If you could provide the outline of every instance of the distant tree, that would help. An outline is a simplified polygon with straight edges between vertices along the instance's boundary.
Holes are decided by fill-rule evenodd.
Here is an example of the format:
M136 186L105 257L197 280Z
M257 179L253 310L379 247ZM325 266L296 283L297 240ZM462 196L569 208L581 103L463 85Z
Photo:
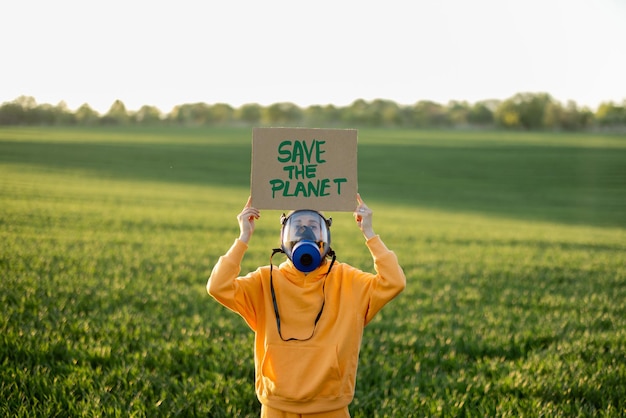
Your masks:
M363 114L362 112L360 124L364 126L369 126L378 127L383 125L382 117L382 113L386 105L382 99L377 99L371 102L364 101Z
M588 111L579 109L577 105L574 101L568 101L565 106L555 101L552 101L547 104L544 113L544 117L543 126L548 129L573 131L583 129L589 126L590 119L590 114Z
M412 106L411 119L413 125L419 127L441 127L449 125L448 115L444 106L438 103L431 101L421 101Z
M325 116L326 123L332 125L340 123L341 119L341 110L337 107L335 105L329 104L324 106L323 107L323 111Z
M101 119L101 123L105 124L116 125L125 125L129 123L130 117L123 102L118 99L111 106L108 112Z
M587 107L583 107L578 109L577 116L579 123L580 129L588 129L592 127L594 123L595 118L594 117L594 113ZM626 108L626 102L624 107Z
M544 128L556 130L561 129L563 118L564 120L565 111L560 103L553 101L546 105L544 110L543 125Z
M218 103L210 106L210 124L225 125L232 121L235 113L233 107L227 104L222 103Z
M327 124L327 116L323 106L319 105L313 105L308 107L303 110L303 115L305 120L306 125L311 126L319 126Z
M65 101L61 101L54 107L55 120L55 124L63 126L75 124L76 120L76 115L70 110Z
M497 125L506 128L516 128L520 126L520 119L519 110L514 101L509 99L501 103L497 108L494 115L494 119Z
M28 109L26 112L28 116L28 124L45 125L49 126L52 125L60 125L65 126L74 124L75 120L74 114L68 109L67 105L63 100L55 106L46 103L38 105L34 108Z
M32 124L43 125L54 125L56 121L56 116L55 107L49 104L40 104L36 108L29 111L30 118Z
M596 112L595 117L596 121L600 126L605 127L626 126L626 99L623 105L621 106L613 102L604 102L600 104Z
M26 110L20 105L14 101L3 103L0 107L0 125L20 125L26 123Z
M21 95L12 102L20 106L25 110L31 110L36 108L37 107L37 103L34 97L31 96L27 96Z
M37 117L36 113L37 103L33 97L29 96L20 96L11 102L5 103L2 106L0 110L0 124L5 125L30 125L37 124Z
M368 113L368 105L366 101L362 99L357 99L348 106L341 109L341 120L346 123L350 125L357 125L355 126L364 125L367 123Z
M459 126L467 125L469 121L469 115L471 108L468 102L462 101L449 101L447 108L447 112L448 114L447 118L452 125Z
M160 123L162 120L162 114L160 110L154 106L144 105L135 113L134 113L132 118L136 123L144 125L152 125Z
M485 101L481 101L475 103L469 108L467 116L467 120L469 124L480 126L487 126L493 124L494 120L494 111L497 107L497 103L490 103Z
M200 103L177 105L168 116L168 120L169 120L178 124L187 125L205 125L211 123L211 111L210 106L202 102L198 102Z
M302 111L307 125L312 126L334 126L340 123L341 117L341 110L333 105L329 104L324 106L320 105L314 105L310 106Z
M93 110L86 102L79 107L75 113L75 119L77 124L82 125L92 125L96 124L99 120L99 113Z
M240 121L246 124L252 125L260 123L262 115L262 108L259 104L253 103L243 105L239 108L235 110L235 118Z
M381 126L392 127L401 125L403 121L403 115L398 104L393 101L380 99L376 99L370 103L367 109L367 114L369 122L368 124L372 126Z
M303 112L297 105L287 102L275 103L266 108L263 116L263 120L270 124L282 124L289 125L298 123L302 120Z
M191 116L191 104L184 104L182 105L176 105L167 115L167 120L174 123L179 124L185 124L190 122Z
M518 123L511 126L520 126L528 130L539 129L543 128L545 120L546 110L553 102L552 97L546 93L519 93L502 103L508 111L504 114L510 118L510 123L514 119L513 114L517 115Z

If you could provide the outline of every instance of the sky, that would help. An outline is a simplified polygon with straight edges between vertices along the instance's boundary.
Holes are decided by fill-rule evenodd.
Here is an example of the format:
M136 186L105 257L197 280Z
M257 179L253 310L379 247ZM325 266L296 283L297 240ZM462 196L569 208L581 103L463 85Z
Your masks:
M387 99L406 106L426 99L445 104L452 100L474 102L490 99L504 100L520 92L545 92L564 104L570 100L594 110L601 102L626 100L626 0L324 0L308 1L280 0L202 1L180 0L23 0L2 2L0 9L0 103L11 101L22 95L34 97L38 103L57 104L63 100L72 111L85 103L104 114L115 100L121 100L129 111L145 105L155 106L167 114L176 105L188 103L226 103L236 107L247 103L270 104L288 101L302 107L331 104L345 107L357 99Z

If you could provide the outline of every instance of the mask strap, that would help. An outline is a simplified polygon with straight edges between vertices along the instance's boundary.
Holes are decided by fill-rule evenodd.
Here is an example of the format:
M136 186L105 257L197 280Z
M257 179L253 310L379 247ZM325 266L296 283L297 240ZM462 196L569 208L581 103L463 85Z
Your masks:
M272 260L273 256L277 253L285 253L280 247L275 249L274 248L270 257L270 286L272 298L276 321L278 333L281 339L286 342L289 341L306 341L310 340L313 336L318 322L321 317L325 304L325 279L322 285L323 298L323 302L319 311L315 319L314 324L313 330L310 336L306 339L290 338L286 339L282 337L280 318L277 301L276 294L273 284L273 267ZM333 251L333 259L326 275L330 272L330 268L335 260L335 256Z
M330 271L336 260L336 255L333 249L331 248L329 248L328 256L329 254L332 258L332 260L327 271L325 275L327 276L330 272Z
M285 253L281 248L275 248L272 252L270 259L270 286L273 304L278 332L280 337L284 340L281 333L280 318L278 311L278 309L275 291L273 284L273 274L272 276L273 265L272 261L273 257L276 253Z

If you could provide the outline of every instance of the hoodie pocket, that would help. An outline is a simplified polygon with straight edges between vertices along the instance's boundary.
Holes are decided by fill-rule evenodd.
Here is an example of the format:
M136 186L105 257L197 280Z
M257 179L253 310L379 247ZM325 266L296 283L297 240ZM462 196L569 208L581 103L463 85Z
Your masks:
M314 399L332 399L340 397L341 379L336 346L269 345L262 364L262 379L265 395L269 398L280 398L292 401L306 401Z

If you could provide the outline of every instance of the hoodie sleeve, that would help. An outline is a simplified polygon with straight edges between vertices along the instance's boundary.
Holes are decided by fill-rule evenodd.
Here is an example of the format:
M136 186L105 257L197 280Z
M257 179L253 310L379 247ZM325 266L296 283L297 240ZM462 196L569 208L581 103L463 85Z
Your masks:
M381 309L384 305L390 301L405 289L406 285L406 277L403 270L399 264L396 254L387 248L379 236L376 235L365 242L372 255L376 272L375 275L366 273L367 277L364 299L367 305L365 308L365 324L368 324Z
M243 277L239 277L242 259L249 245L237 239L225 255L221 256L212 271L207 283L207 292L215 299L224 306L233 311L241 315L247 323L253 330L256 329L256 315L255 311L256 299L261 297L260 284L261 272L258 270Z

